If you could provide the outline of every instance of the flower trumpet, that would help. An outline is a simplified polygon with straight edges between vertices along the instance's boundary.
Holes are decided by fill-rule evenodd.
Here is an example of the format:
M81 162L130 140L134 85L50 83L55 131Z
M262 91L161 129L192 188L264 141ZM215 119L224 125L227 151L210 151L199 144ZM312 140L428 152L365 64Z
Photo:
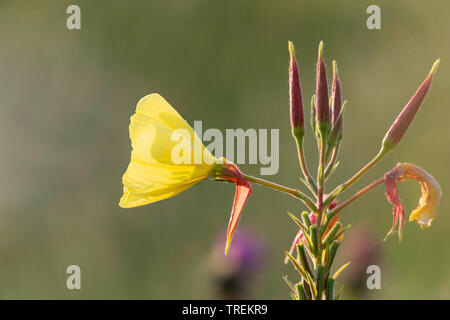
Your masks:
M131 160L122 179L123 185L123 195L120 200L119 205L124 208L138 207L172 197L207 178L222 181L229 181L236 184L236 191L228 229L225 254L229 248L243 208L251 192L251 185L243 176L240 170L236 165L224 158L216 159L203 144L193 129L165 99L158 94L154 93L143 97L137 105L136 112L131 118L129 129L132 147Z

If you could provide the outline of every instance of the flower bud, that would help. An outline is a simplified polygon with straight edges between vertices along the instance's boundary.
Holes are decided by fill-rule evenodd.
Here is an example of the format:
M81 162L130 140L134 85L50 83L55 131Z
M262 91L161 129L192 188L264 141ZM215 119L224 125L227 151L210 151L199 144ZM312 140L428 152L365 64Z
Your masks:
M338 129L340 133L341 136L342 128L342 117L338 122L339 115L341 111L342 103L341 90L341 86L337 68L337 64L336 61L333 61L333 70L332 93L332 101L331 105L332 117L331 121L334 127L335 125Z
M316 76L316 124L320 133L325 134L329 127L329 105L328 88L326 72L325 65L323 59L323 41L321 41L319 47Z
M294 136L301 139L304 134L304 119L302 97L300 82L297 64L295 57L294 45L290 40L288 43L290 55L289 76L289 87L290 109L290 117L292 132Z
M440 60L439 59L434 63L430 72L427 77L420 86L407 104L395 120L384 138L382 143L383 147L387 150L394 148L400 141L410 125L424 100L431 86L433 76L439 64Z

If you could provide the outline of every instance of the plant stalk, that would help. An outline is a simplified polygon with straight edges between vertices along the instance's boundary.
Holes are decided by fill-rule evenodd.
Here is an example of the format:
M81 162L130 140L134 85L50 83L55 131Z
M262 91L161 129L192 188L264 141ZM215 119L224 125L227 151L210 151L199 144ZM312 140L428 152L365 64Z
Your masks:
M259 178L245 174L243 174L243 177L247 180L254 183L265 186L269 188L277 190L288 194L303 201L304 204L312 211L318 210L317 209L312 200L306 195L297 189L294 189L278 184Z

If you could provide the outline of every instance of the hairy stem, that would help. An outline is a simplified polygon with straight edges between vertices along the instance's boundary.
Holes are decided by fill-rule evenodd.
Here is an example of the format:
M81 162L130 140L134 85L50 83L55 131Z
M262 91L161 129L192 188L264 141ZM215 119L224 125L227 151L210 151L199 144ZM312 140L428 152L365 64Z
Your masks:
M324 207L323 203L324 181L324 177L325 157L326 139L323 134L321 134L320 139L320 156L319 161L317 178L318 192L317 196L318 218L318 225L321 226L323 209ZM319 229L319 235L320 233L320 227Z
M332 154L331 159L328 164L325 170L324 177L325 181L328 178L331 173L331 171L337 159L337 157L339 150L339 146L335 146L333 149L333 153Z
M269 188L277 190L291 195L303 201L304 204L312 211L318 210L317 209L312 200L307 196L297 189L286 187L282 185L278 184L259 178L245 174L243 174L243 177L247 180L254 183L265 186Z
M331 218L354 201L366 193L384 182L384 177L373 182L359 191L357 192L352 196L337 206L332 210L331 210L329 214L329 218Z
M336 188L328 197L325 202L327 206L329 204L337 197L338 193L339 194L361 178L361 177L371 169L388 153L390 149L387 149L383 146L380 150L378 154L368 163L352 177L344 183Z
M301 169L306 182L307 182L307 186L315 195L317 192L317 187L309 171L305 160L303 148L303 144L302 139L300 139L296 137L298 156L298 157Z

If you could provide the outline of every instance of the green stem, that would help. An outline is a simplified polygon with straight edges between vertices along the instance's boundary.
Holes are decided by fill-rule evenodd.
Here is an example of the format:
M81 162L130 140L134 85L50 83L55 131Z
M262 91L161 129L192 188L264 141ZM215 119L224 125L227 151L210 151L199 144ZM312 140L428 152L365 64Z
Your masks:
M324 206L323 204L324 180L325 155L326 144L326 140L325 136L321 133L320 140L320 154L318 170L317 178L318 192L317 196L318 218L318 225L321 226L322 224L322 218ZM321 234L321 228L318 229L319 235L320 236Z
M325 202L325 205L329 205L337 196L339 194L342 192L354 183L362 176L366 173L378 163L390 150L391 149L388 149L383 146L380 150L378 154L368 163L352 177L343 184L337 187L328 197Z
M307 182L307 186L315 195L317 192L317 187L309 171L305 160L302 139L298 137L295 137L297 144L298 157L301 169L306 182Z
M291 195L303 201L306 206L312 211L318 210L317 209L312 200L307 196L300 191L296 189L289 188L282 185L278 184L259 178L245 174L243 174L243 177L247 180L254 183L265 186L269 188L277 190Z
M335 215L354 201L363 195L377 186L381 184L385 181L383 177L373 182L364 188L359 191L349 198L337 206L332 210L330 211L329 215L329 219L330 219Z
M322 224L322 220L324 209L323 201L324 185L324 176L326 149L326 138L325 134L321 133L320 138L319 152L320 152L318 169L317 178L318 191L317 196L317 208L318 206L317 215L318 213L317 222L317 234L318 242L317 240L316 261L316 265L317 267L315 271L317 274L316 281L316 285L318 289L318 294L317 298L320 299L321 298L322 282L322 274L319 278L320 270L324 269L323 268L322 263L322 237L324 230ZM311 229L311 232L316 231Z
M333 149L333 151L331 159L328 164L325 170L324 177L325 181L328 178L335 163L336 162L339 149L339 146L335 146Z

